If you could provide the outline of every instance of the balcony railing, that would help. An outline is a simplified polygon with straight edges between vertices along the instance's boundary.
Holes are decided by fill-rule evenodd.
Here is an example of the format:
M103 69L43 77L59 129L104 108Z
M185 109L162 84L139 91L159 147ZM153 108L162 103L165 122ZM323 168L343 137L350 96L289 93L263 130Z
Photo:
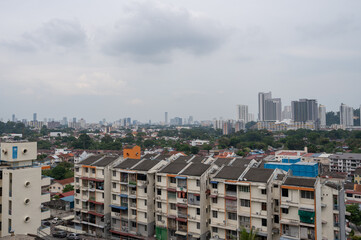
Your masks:
M178 217L181 218L185 218L186 219L187 218L187 214L186 213L182 213L178 212Z
M338 204L334 204L333 209L335 210L339 210L339 205Z
M235 191L226 191L226 195L229 196L237 196L237 192Z
M179 225L178 227L178 231L188 232L187 231L187 226L185 225Z

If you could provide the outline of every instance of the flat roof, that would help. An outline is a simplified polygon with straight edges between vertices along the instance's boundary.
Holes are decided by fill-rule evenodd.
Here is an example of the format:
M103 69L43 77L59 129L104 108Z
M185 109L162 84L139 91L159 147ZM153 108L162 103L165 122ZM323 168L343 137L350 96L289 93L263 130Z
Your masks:
M166 167L162 169L159 173L177 174L185 167L189 164L188 163L184 161L181 161L177 162L173 162L169 163Z
M298 186L303 187L311 187L313 188L315 184L316 180L316 178L300 177L290 176L289 175L283 184L284 185Z
M246 174L245 173L244 179L247 179L247 181L258 182L266 183L273 173L274 169L255 168L250 168Z
M238 167L228 166L224 166L218 173L215 177L215 178L219 178L233 180L238 180L239 176L244 172L246 168L244 167Z
M105 155L93 155L91 156L90 156L79 163L79 164L86 165L90 165L97 161Z
M183 175L194 176L200 176L210 168L210 165L199 163L193 163L185 169L181 174Z
M91 165L93 166L104 167L110 164L116 160L118 158L115 156L108 156L92 164Z
M159 160L143 160L143 161L131 169L134 170L143 171L147 171L154 167L154 166L160 162Z
M329 158L344 159L361 159L361 154L357 153L343 153L341 154L333 154L330 156L329 157Z

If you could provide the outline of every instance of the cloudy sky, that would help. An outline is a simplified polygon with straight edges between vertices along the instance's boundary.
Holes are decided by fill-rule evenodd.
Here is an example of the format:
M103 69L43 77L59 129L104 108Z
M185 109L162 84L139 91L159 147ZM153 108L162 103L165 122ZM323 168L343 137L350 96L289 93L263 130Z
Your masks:
M361 0L341 1L278 1L202 0L142 1L97 1L93 0L61 1L12 0L0 2L0 118L10 119L13 112L18 119L29 118L37 111L39 118L83 117L90 121L97 121L103 118L114 120L128 116L143 121L163 121L164 112L169 111L169 117L193 115L195 119L211 119L215 117L235 118L237 104L248 104L252 113L257 114L257 93L261 91L272 91L274 97L281 97L284 105L289 105L291 100L302 98L315 98L330 110L336 110L342 102L357 108L361 102Z

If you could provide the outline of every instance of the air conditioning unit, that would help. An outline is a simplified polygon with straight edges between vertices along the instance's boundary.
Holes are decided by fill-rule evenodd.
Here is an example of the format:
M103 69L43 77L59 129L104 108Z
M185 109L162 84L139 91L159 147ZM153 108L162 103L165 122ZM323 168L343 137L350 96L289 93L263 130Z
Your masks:
M214 193L217 194L218 194L218 190L214 190Z
M182 201L186 203L187 201L187 199L182 199L184 200Z

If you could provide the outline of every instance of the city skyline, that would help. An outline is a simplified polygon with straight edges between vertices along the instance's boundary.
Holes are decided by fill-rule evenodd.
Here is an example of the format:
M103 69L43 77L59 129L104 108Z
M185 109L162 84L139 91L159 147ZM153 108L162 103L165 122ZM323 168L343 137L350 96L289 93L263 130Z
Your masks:
M0 45L0 80L2 84L0 91L1 118L8 119L14 113L22 118L38 111L38 119L45 115L60 119L63 115L82 117L94 122L101 116L107 119L116 119L123 116L131 116L142 121L162 121L166 110L170 115L187 116L191 115L198 119L210 119L221 116L228 118L234 117L234 104L248 105L250 113L257 113L257 92L272 91L274 96L281 96L283 105L300 98L316 99L330 110L337 111L341 102L356 109L359 105L360 71L361 53L359 49L361 16L357 13L361 6L360 1L349 1L346 5L335 1L322 1L314 3L312 11L306 2L288 2L274 1L261 3L232 1L221 5L214 1L200 2L176 0L169 4L156 1L111 1L107 4L90 1L63 1L58 3L40 2L36 11L29 11L29 6L35 5L35 0L19 5L17 1L0 3L0 13L2 17Z

